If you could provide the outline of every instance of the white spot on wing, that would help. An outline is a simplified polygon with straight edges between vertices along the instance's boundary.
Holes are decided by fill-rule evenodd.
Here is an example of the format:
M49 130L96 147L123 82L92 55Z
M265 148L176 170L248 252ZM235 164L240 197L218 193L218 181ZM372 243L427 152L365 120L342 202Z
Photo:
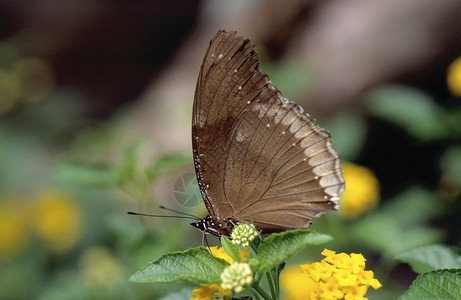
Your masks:
M197 125L200 127L203 127L205 125L206 121L206 116L203 114L199 114Z
M242 131L238 131L240 132L237 132L236 136L236 140L239 142L243 142L248 136L249 135Z

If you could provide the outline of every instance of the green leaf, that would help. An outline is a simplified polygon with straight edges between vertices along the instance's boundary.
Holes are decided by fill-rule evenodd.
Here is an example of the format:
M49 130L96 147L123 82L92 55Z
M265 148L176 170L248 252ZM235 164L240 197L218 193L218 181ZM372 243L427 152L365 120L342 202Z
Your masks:
M149 264L131 276L130 281L139 282L173 283L211 284L220 282L220 274L229 264L225 261L212 255L209 250L203 247L199 247L180 252L174 252L168 253L162 256L157 260Z
M248 259L248 263L250 267L253 272L257 272L260 268L261 262L260 264L260 260L256 257L251 257Z
M56 176L58 181L65 182L85 187L112 187L117 185L118 181L118 175L113 168L106 166L83 165L77 164L73 164L64 166L58 171Z
M452 137L459 138L461 135L461 108L460 106L454 107L453 105L450 109L446 111L446 115L447 123L450 124L453 134L452 132Z
M258 258L260 263L258 271L264 274L271 269L278 266L304 249L305 247L313 245L318 245L329 241L333 238L327 235L314 232L308 229L298 229L300 230L286 231L282 233L273 234L262 241L257 250Z
M224 250L235 262L241 262L243 261L241 256L239 247L231 242L226 236L222 235L221 238L221 243Z
M461 145L456 145L448 148L443 154L440 160L440 167L443 171L453 175L458 181L461 181Z
M410 134L423 141L438 139L445 137L450 133L450 129L447 123L444 113L441 109L430 96L416 89L404 86L393 85L395 86L388 86L376 89L369 93L367 97L369 101L368 105L371 111L376 115L397 125L402 127Z
M398 299L400 300L446 299L461 300L461 269L446 269L444 270L438 270L423 274L418 276L407 291Z
M443 245L430 245L415 249L402 253L396 257L399 260L408 263L414 271L421 274L427 272L438 269L461 268L461 259L460 250L456 248Z
M183 165L191 160L190 156L183 153L179 153L175 154L168 154L163 156L158 159L146 169L146 173L149 179L154 179L163 174L171 170Z
M117 168L118 174L119 174L119 178L123 180L126 179L130 179L134 178L136 171L138 167L138 159L140 147L142 146L142 142L137 142L139 143L136 143L130 147L125 151L123 159L121 163Z

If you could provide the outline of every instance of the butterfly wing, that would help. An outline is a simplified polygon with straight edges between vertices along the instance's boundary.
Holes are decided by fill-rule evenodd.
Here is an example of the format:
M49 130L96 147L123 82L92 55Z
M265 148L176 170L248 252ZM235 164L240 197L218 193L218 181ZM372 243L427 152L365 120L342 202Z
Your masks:
M232 206L226 198L224 192L224 179L226 159L233 128L240 117L248 110L244 96L238 92L238 87L244 85L246 81L263 80L263 75L255 71L258 66L258 61L252 48L249 44L249 40L244 40L229 32L219 31L210 43L202 64L197 84L193 108L192 137L196 174L201 194L210 215L225 218L232 216L234 211ZM247 77L241 76L243 71Z
M247 222L254 222L256 226L266 232L275 232L290 229L309 227L311 219L326 211L335 210L339 195L344 188L344 182L337 152L332 148L329 134L318 127L312 119L302 113L301 108L292 102L283 99L278 91L271 93L268 87L268 92L253 104L251 108L236 126L234 137L230 142L224 180L224 187L226 198L233 206L236 219Z
M329 134L318 127L312 119L303 113L301 108L294 103L285 99L260 70L257 56L248 40L237 37L235 33L220 31L211 42L202 64L195 94L192 131L195 164L200 190L210 215L220 219L231 218L245 222L253 222L257 227L265 232L274 232L309 226L311 219L323 212L335 209L340 193L345 188L338 153L332 148Z

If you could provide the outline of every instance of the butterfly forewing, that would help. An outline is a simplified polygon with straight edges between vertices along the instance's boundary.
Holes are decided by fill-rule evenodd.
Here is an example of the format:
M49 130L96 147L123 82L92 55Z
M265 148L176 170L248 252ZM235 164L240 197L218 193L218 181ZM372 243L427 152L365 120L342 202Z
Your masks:
M246 109L246 104L243 93L239 93L238 87L243 86L247 81L254 80L257 76L261 79L263 75L257 72L258 62L254 52L248 40L244 40L231 33L219 32L212 41L203 61L197 84L194 102L192 132L195 164L198 181L204 201L211 216L232 216L233 210L224 195L224 187L223 182L224 178L225 160L232 130L235 124Z
M201 193L211 217L217 222L228 219L249 223L254 222L257 228L267 233L308 227L311 219L323 212L336 209L336 204L344 187L344 182L337 152L332 148L329 134L318 127L310 117L304 114L298 105L285 99L260 70L257 56L248 40L237 37L235 33L219 31L210 44L201 67L195 95L192 129L195 166Z

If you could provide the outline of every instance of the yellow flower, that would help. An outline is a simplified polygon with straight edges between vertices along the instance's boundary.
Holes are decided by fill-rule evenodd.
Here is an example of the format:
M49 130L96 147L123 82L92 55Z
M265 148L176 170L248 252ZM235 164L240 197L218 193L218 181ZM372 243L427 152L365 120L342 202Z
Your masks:
M460 97L461 95L461 57L459 57L453 61L450 65L448 69L447 80L447 85L451 93L455 96Z
M349 255L345 253L341 253L337 254L333 251L325 249L322 253L325 257L322 261L307 265L301 265L300 270L308 274L312 281L306 283L306 285L316 287L305 294L304 299L348 299L352 300L365 299L365 295L369 286L378 289L381 285L377 279L373 278L373 271L364 271L365 265L365 258L360 254L354 254ZM332 276L325 277L328 272Z
M193 298L190 298L190 300L208 300L220 298L231 295L232 293L231 289L226 289L222 288L219 284L200 284L201 288L192 291ZM223 248L215 247L209 247L209 249L213 255L226 261L230 264L234 262L232 258L225 252ZM240 249L240 253L243 260L245 262L247 261L247 257L251 254L248 248Z
M351 270L345 269L337 269L333 276L339 285L339 286L344 287L354 286L357 284L358 280L357 275L352 274Z
M370 271L366 271L359 273L359 282L362 284L368 284L374 288L374 289L378 289L382 286L380 282L376 279L375 280L373 271L369 270Z
M295 266L287 266L282 272L280 276L280 282L281 286L284 291L286 300L304 300L308 299L309 295L313 295L318 289L318 282L314 281L306 272L302 272L300 268Z
M314 263L309 265L305 265L300 269L303 271L307 271L314 275L311 275L314 280L318 281L321 279L327 278L331 277L332 274L331 269L327 263L325 262L316 262Z
M196 289L192 291L193 298L189 298L192 300L192 299L197 300L208 300L220 298L230 295L233 293L229 290L225 290L218 284L200 284L201 288L200 289Z
M81 227L80 212L70 197L64 194L57 192L47 192L40 195L37 199L37 210L36 214L37 230L38 235L45 240L50 248L58 252L65 252L69 250L74 246L80 235Z
M210 247L209 249L212 253L213 255L226 261L230 264L231 264L234 262L232 258L225 252L223 248L215 246L216 247ZM240 252L243 262L247 262L247 258L250 254L250 252L248 248L244 248L246 249L240 249Z
M320 282L319 282L317 295L318 294L318 299L342 299L344 296L343 290L339 289L338 282L333 278L325 278L325 279Z
M346 300L358 300L367 299L365 297L367 290L368 287L364 285L360 285L362 286L356 286L345 288L346 294L344 298Z
M346 184L346 191L342 194L341 209L341 214L348 219L352 219L369 210L375 206L379 199L379 183L371 170L365 167L349 163L342 163L343 171Z
M8 199L0 204L0 259L7 259L18 253L23 248L27 241L28 235L27 217L24 213L25 208L18 200L20 199Z

